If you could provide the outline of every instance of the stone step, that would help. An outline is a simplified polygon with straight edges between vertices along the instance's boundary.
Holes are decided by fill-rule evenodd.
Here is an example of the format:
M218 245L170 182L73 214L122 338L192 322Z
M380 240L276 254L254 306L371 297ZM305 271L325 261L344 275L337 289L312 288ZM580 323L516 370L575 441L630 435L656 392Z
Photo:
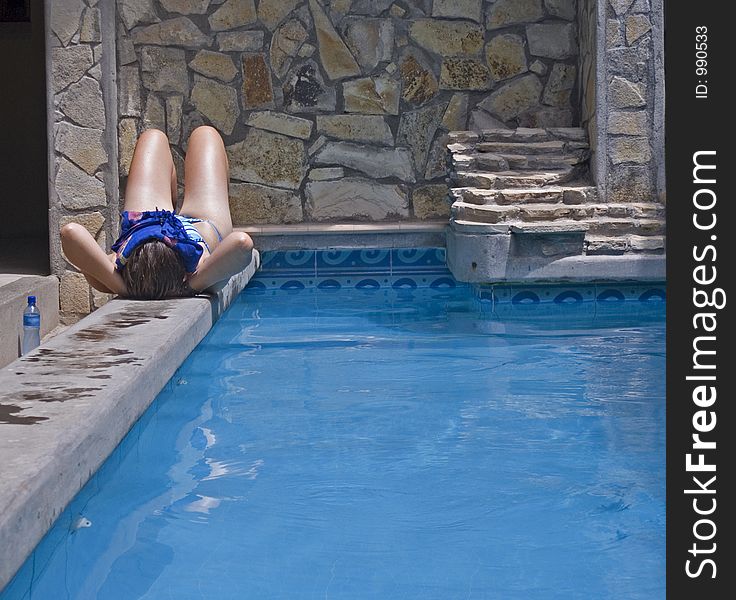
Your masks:
M577 156L581 153L586 153L588 149L588 144L583 142L570 142L556 140L547 142L533 143L484 142L478 144L474 147L475 153L489 153L502 154L525 155L556 154L572 154Z
M510 169L529 170L563 170L576 165L584 163L588 158L588 154L587 153L571 154L573 153L563 154L529 155L521 154L498 154L501 158L505 160ZM478 155L479 159L484 155Z
M489 154L465 154L453 156L451 162L453 171L505 172L511 170L534 171L567 171L572 167L583 164L587 160L587 156L578 156L570 154L564 155L551 154L545 155L516 155L487 153Z
M450 163L454 172L466 171L477 172L499 172L511 170L526 170L549 171L568 170L572 167L585 163L589 157L589 152L585 149L567 151L563 148L547 146L551 151L547 153L526 152L529 147L509 145L493 145L499 152L476 152L468 148L455 152L451 152Z
M651 235L664 232L664 215L660 213L641 211L641 206L623 205L588 204L580 205L545 204L505 205L486 204L480 205L456 200L451 209L452 217L459 220L493 223L516 221L528 223L537 222L547 222L560 220L589 221L591 232L612 233L616 234L641 232L641 235ZM628 209L628 214L622 214L621 207Z
M451 220L469 221L480 223L501 223L519 219L519 206L478 205L459 201L455 201L451 208Z
M451 228L455 231L460 233L477 234L508 234L510 231L508 224L500 223L501 224L483 223L472 221L453 219L450 223Z
M510 170L509 162L499 155L491 154L479 155L472 153L456 154L451 156L450 163L453 171L458 171L485 172L489 171L494 172L504 172Z
M636 252L664 252L666 248L666 236L650 236L630 235L627 236L631 249Z
M479 142L509 142L532 143L549 141L555 139L546 129L540 128L519 128L506 130L500 129L480 131Z
M665 249L665 237L656 235L649 236L629 235L610 236L592 235L588 235L585 239L585 253L588 255L618 255L628 253L649 253L662 254Z
M580 165L588 160L590 153L585 131L579 128L564 128L536 129L521 128L517 129L487 130L479 133L473 132L451 132L448 147L454 172L477 172L489 171L494 172L517 169L522 170L568 170L571 166Z
M526 221L549 220L560 218L567 218L576 220L595 219L658 220L664 221L664 213L659 207L628 204L622 205L600 204L562 205L527 204L519 206L521 219Z
M660 236L664 234L666 229L666 225L664 219L630 219L600 218L590 222L590 234L604 236L617 236L631 234L638 236Z
M587 142L587 135L585 130L581 128L518 128L516 129L498 129L484 130L480 132L462 131L457 131L449 133L449 143L463 143L461 144L484 142L512 142L527 143L544 142L556 140L562 140L574 142Z
M588 229L588 224L581 221L560 220L552 222L542 223L534 222L536 223L513 222L509 224L509 229L511 233L519 235L580 234L586 233ZM579 240L581 251L583 239L582 234Z
M456 199L473 204L493 204L502 205L536 203L553 204L559 203L573 205L584 204L597 201L597 191L595 187L582 185L558 186L550 185L543 187L496 189L466 188L453 188L451 193Z
M478 153L513 154L533 155L540 154L564 154L566 150L564 141L556 141L552 141L533 143L486 142L479 143L475 146L474 150Z
M452 229L460 233L508 234L513 233L518 235L531 234L556 234L585 233L588 229L587 222L564 220L542 223L525 223L518 221L512 221L500 223L487 223L465 220L452 220L451 225Z
M556 127L552 128L547 128L547 132L556 139L560 139L570 141L585 142L587 145L588 139L587 131L583 128L577 127Z
M542 171L538 172L524 171L479 172L469 171L463 171L452 173L452 179L457 187L462 187L486 189L523 188L557 185L570 182L580 177L583 171L580 167L575 166L555 171Z
M468 165L470 169L475 170L503 171L510 170L533 170L537 171L564 170L583 163L587 160L587 156L581 156L569 154L562 155L558 154L536 155L510 154L497 154L489 153L473 155ZM456 161L456 170L461 170L467 161Z
M666 212L664 206L660 204L652 202L648 203L645 202L641 203L630 202L632 203L615 203L594 205L594 217L624 218L645 219L660 219L664 221L666 216Z

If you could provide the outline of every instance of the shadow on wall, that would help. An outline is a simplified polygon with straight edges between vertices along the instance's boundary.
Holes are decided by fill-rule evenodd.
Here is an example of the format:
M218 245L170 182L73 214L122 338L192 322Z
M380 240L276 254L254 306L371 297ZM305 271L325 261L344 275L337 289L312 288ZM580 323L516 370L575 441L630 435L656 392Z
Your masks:
M0 102L0 183L2 190L0 197L0 243L3 251L0 255L0 272L22 269L16 272L49 273L46 101L43 0L3 0L0 5L0 81L4 82ZM17 243L22 243L24 247L7 254Z

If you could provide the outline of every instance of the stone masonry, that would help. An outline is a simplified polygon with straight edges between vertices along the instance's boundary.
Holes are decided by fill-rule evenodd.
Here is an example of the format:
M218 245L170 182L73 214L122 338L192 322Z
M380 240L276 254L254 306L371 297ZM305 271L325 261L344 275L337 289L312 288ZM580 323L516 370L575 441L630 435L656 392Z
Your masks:
M118 0L117 64L119 92L120 174L123 187L136 137L146 127L159 127L168 133L178 163L182 162L189 133L199 124L212 124L224 137L231 163L231 204L236 226L327 221L380 221L440 219L448 218L446 147L449 131L520 126L569 126L579 121L576 0L381 0Z
M596 106L597 135L591 135L591 145L598 150L592 166L599 191L608 202L665 202L664 177L664 69L663 42L663 0L608 0L597 5L597 69L598 83L595 96L587 106ZM588 0L582 0L590 12L595 4Z
M180 177L189 133L199 124L213 124L223 135L231 161L231 208L236 225L355 221L444 220L450 216L446 149L450 131L581 126L587 133L591 151L590 170L599 203L664 202L664 135L663 0L56 0L44 4L47 33L50 242L52 270L61 280L61 317L69 322L103 304L108 296L93 292L62 254L57 230L70 220L84 224L106 251L117 236L119 203L138 134L149 126L168 132Z
M62 321L74 321L105 303L109 296L92 290L84 278L64 257L58 233L62 226L70 222L80 223L92 234L103 249L108 250L118 231L118 182L115 126L117 115L114 83L114 6L112 2L93 0L63 0L46 3L47 49L50 77L47 83L49 111L50 225L50 252L53 272L60 277L60 307Z

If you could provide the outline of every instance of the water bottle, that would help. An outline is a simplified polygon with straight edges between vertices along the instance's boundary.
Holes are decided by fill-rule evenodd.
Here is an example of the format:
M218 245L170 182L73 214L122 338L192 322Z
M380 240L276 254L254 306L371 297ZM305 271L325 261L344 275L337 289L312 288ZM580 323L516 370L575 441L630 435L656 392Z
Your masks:
M23 314L23 330L22 355L26 354L35 348L40 345L40 323L41 317L39 308L36 305L36 296L28 296L27 300L28 304Z

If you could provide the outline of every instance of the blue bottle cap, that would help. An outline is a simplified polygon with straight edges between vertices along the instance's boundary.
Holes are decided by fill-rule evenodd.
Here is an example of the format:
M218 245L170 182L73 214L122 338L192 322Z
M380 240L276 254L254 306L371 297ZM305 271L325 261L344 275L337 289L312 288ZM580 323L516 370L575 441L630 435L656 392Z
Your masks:
M28 296L27 302L28 300L28 305L35 305L36 303L36 297L34 296Z

